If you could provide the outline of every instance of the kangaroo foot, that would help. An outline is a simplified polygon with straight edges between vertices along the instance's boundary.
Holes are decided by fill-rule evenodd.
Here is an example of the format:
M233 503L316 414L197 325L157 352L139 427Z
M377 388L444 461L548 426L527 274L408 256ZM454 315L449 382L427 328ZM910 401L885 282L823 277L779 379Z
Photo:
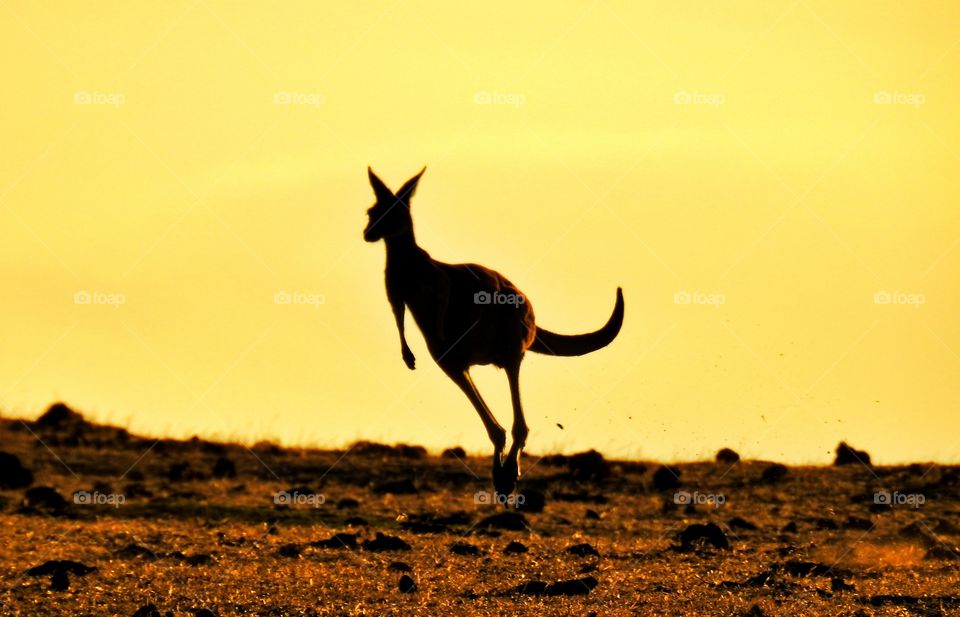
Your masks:
M519 470L519 453L515 454L511 454L503 458L498 466L495 461L493 478L495 490L498 494L505 495L510 495L515 491L520 473Z

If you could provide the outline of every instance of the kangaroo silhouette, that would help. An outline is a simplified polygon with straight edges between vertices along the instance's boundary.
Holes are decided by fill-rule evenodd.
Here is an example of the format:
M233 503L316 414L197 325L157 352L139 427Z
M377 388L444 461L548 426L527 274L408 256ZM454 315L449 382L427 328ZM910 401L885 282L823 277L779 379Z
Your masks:
M402 357L408 369L415 369L415 358L406 341L404 329L405 309L409 308L435 362L463 392L478 412L494 448L492 472L495 493L507 495L515 490L520 474L520 456L529 432L522 409L519 386L519 370L526 351L558 356L578 356L598 350L610 344L621 330L624 313L623 291L618 286L615 307L606 324L594 332L576 335L560 335L536 326L532 306L516 286L499 273L476 264L448 264L434 260L416 243L409 203L426 168L409 179L395 195L368 166L369 179L377 201L368 210L369 221L364 231L366 242L384 240L386 247L386 293L399 331ZM512 444L505 458L506 433L486 405L469 374L470 366L489 364L506 369L513 407Z

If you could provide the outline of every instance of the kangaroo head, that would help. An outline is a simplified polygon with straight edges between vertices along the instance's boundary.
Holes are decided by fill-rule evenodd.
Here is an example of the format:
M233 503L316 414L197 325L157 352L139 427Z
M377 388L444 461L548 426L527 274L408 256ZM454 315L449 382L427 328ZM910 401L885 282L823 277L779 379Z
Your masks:
M370 219L364 231L364 239L369 242L375 242L379 240L411 234L413 229L412 218L410 212L410 200L414 194L420 178L425 171L425 167L417 174L406 182L396 194L390 191L368 166L368 174L370 182L376 197L376 203L366 211Z

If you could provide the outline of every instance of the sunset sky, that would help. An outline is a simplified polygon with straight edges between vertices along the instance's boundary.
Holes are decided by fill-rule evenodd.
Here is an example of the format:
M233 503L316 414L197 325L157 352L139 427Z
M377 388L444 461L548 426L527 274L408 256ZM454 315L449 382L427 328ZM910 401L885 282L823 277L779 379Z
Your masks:
M5 416L34 417L54 400L64 400L91 418L151 434L338 446L360 438L489 452L487 437L471 405L433 363L411 319L407 337L418 360L414 373L405 368L383 285L384 248L360 237L373 196L365 175L368 164L393 188L427 165L412 207L418 240L437 260L480 263L502 272L527 294L541 326L570 335L598 328L610 314L618 284L627 299L624 328L611 347L581 358L526 357L521 378L533 452L597 449L610 456L685 460L703 458L728 445L747 457L824 464L841 438L869 451L877 462L960 459L960 5L950 2L748 2L424 3L407 0L365 3L35 2L0 0L0 78L3 84L0 161L0 409ZM483 366L474 370L479 389L504 425L512 418L505 374Z

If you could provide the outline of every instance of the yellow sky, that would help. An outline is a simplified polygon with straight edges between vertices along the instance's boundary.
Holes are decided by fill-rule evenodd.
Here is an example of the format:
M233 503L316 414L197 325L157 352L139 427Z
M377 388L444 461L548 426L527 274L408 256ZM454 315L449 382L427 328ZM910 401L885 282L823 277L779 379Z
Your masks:
M556 3L259 3L42 3L0 0L0 131L0 210L3 301L0 305L0 407L6 415L33 416L52 400L64 399L98 420L126 423L134 431L338 445L358 437L488 451L485 432L470 405L431 361L412 323L407 337L419 361L415 373L405 368L382 284L383 249L360 238L372 197L365 175L369 163L392 188L427 164L413 208L419 242L438 260L478 262L501 271L527 294L543 327L570 334L602 325L621 284L626 296L626 325L613 346L584 358L527 357L522 378L533 451L598 449L609 455L694 459L730 445L746 456L823 463L841 438L870 451L879 462L960 458L958 403L960 396L960 116L960 10L955 3L835 2L636 3L607 0L558 7ZM503 423L511 419L505 376L484 367L474 371L481 390ZM277 292L291 292L291 304L275 303Z

